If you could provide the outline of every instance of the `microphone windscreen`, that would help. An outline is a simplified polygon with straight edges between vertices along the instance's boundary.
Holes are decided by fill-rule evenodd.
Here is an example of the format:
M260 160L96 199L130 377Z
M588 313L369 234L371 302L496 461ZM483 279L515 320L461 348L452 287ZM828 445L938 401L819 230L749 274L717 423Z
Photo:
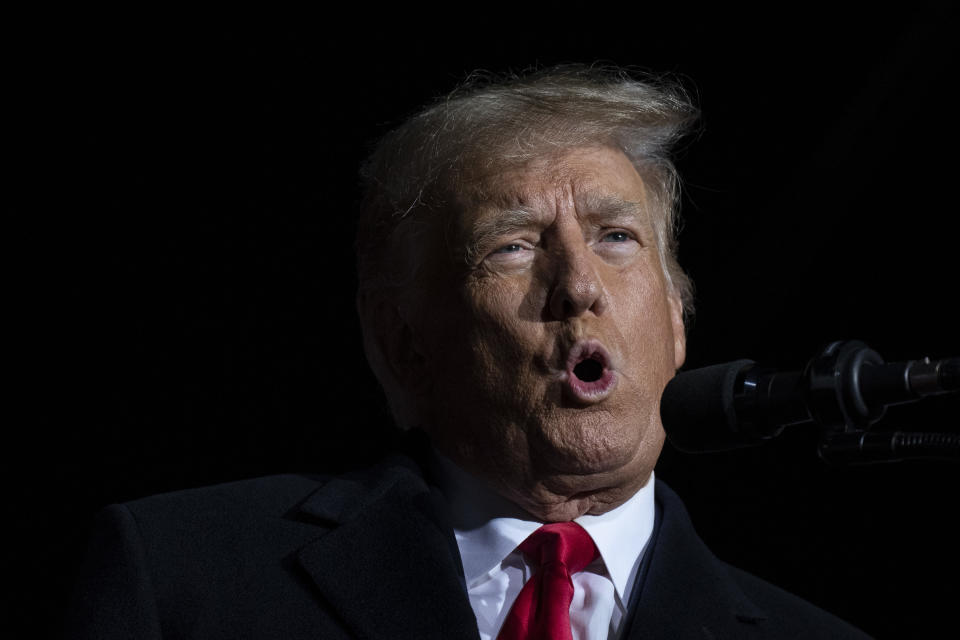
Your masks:
M754 366L754 360L742 359L736 361L678 373L667 385L661 399L661 418L668 438L677 449L687 452L700 452L719 451L756 444L756 440L740 432L734 405L736 381L741 372Z

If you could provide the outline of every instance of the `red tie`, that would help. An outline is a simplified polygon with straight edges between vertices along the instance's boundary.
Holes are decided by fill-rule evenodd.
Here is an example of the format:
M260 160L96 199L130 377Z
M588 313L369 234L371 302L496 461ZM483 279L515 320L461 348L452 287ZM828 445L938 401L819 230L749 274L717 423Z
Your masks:
M597 557L598 551L589 534L579 525L572 521L541 526L517 547L536 568L533 576L524 585L513 605L498 635L498 640L572 640L569 610L575 590L570 576L581 571Z

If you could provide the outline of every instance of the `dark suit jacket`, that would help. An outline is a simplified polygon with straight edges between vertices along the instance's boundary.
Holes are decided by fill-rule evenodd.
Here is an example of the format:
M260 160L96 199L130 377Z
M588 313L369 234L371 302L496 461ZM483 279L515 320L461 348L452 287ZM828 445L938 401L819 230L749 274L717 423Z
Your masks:
M179 638L305 638L476 639L479 633L466 595L459 554L441 495L409 457L398 456L373 469L328 479L295 475L270 477L157 496L107 508L101 515L69 623L69 637L106 639ZM656 487L658 517L624 638L859 638L867 637L838 619L785 592L717 560L696 535L680 499L659 481Z

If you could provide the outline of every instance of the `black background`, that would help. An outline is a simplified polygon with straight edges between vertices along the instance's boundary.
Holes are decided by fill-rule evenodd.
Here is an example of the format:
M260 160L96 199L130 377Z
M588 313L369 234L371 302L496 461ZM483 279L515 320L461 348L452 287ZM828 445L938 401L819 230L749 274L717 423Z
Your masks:
M378 454L386 437L386 409L361 353L352 297L355 284L352 253L358 165L374 139L474 69L521 70L533 64L604 61L672 74L686 84L703 112L700 132L681 147L678 163L685 180L681 261L697 285L697 312L689 332L688 368L746 357L774 366L799 369L825 341L861 338L889 360L960 355L956 316L956 23L948 12L913 6L895 15L848 15L784 9L780 14L613 13L549 21L476 15L468 25L379 15L382 25L306 18L259 26L106 16L51 28L40 22L11 26L7 99L14 164L10 231L12 340L15 405L25 410L6 428L3 505L19 541L4 550L4 564L19 577L4 602L7 624L30 620L36 633L55 630L92 514L103 505L164 491L277 472L341 470ZM718 556L795 592L879 637L925 636L954 621L958 576L957 464L922 462L835 468L816 459L816 433L798 429L763 447L706 457L666 450L657 471L684 497L698 530ZM957 400L941 398L890 414L883 428L957 430Z

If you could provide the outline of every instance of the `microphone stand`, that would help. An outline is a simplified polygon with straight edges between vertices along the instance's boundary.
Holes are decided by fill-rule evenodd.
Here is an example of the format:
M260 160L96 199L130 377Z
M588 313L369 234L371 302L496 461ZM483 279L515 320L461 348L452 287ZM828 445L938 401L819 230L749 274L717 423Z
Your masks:
M917 459L937 459L960 460L960 433L870 431L870 427L882 418L888 406L914 401L926 396L955 392L960 388L960 358L952 358L931 362L929 358L905 363L886 364L881 356L862 342L852 340L832 342L819 354L810 360L798 377L796 389L811 419L821 430L818 452L823 461L833 464L867 463ZM785 403L796 408L798 395L794 395L794 401Z

